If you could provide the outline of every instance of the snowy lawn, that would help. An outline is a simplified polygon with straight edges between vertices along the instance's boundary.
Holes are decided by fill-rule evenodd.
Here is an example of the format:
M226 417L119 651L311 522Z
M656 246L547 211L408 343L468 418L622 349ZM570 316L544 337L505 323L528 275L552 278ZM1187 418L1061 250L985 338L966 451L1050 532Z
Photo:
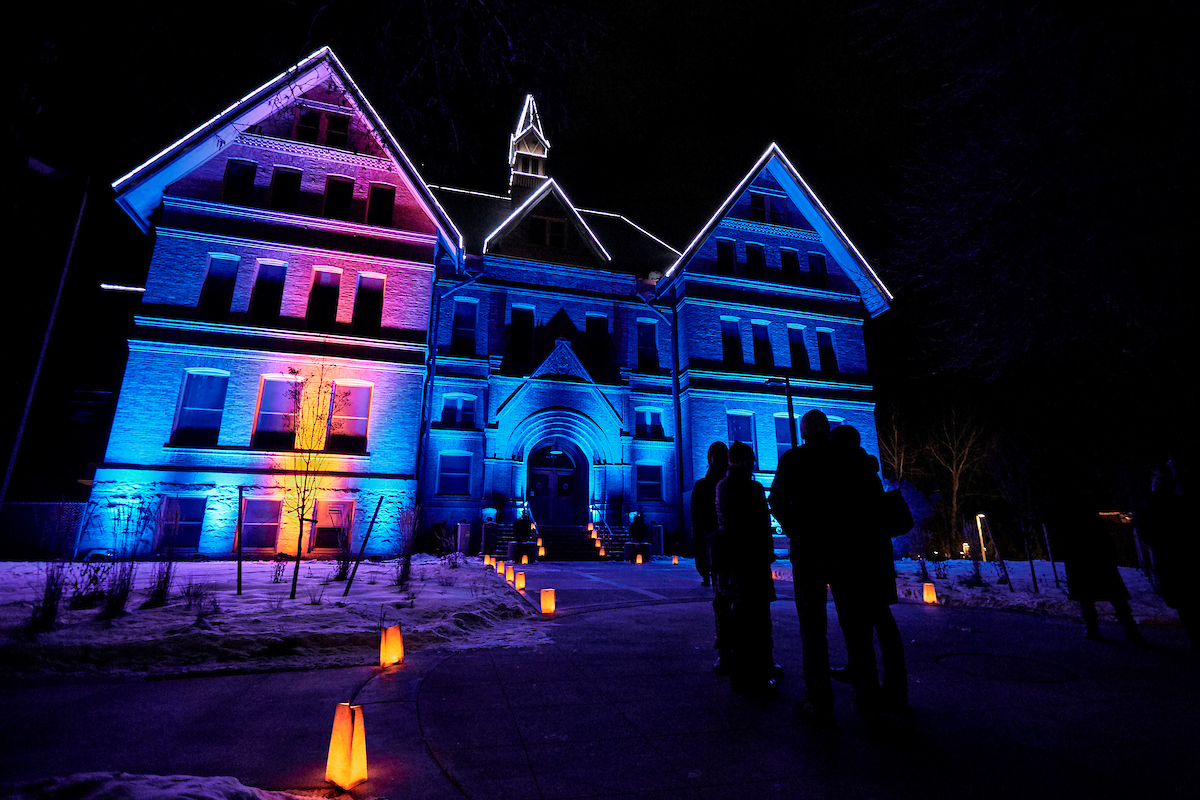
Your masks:
M221 671L268 671L377 664L380 625L402 625L406 653L434 644L457 648L546 642L545 628L530 620L530 609L502 582L479 567L477 558L454 570L432 556L414 556L411 582L404 591L395 586L396 562L362 563L348 597L342 597L346 582L329 581L337 566L333 562L305 561L301 566L296 600L289 600L292 563L287 563L280 583L273 582L274 562L243 561L243 594L236 595L236 562L178 562L166 606L142 609L155 574L156 562L139 563L125 615L105 620L99 608L70 608L73 589L95 565L67 564L63 603L55 630L30 635L26 630L44 586L47 564L32 562L0 562L0 676L51 674L153 675Z

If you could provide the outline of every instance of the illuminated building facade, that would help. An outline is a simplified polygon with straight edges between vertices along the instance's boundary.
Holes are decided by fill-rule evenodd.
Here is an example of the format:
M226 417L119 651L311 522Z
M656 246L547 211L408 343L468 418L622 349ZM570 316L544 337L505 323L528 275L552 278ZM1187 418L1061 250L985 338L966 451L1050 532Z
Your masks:
M96 472L91 498L99 511L82 547L120 547L227 555L236 547L240 517L242 552L331 554L347 530L355 550L377 506L382 512L366 552L395 553L398 510L419 500L424 525L496 518L503 529L527 508L542 528L583 534L587 523L618 536L636 510L662 527L664 548L683 540L687 496L714 439L752 442L766 483L789 436L782 376L790 382L797 417L812 406L861 429L865 447L875 451L875 431L862 332L863 320L888 308L886 289L781 153L772 146L682 254L620 215L577 208L548 170L550 147L532 98L527 98L509 146L510 187L503 195L427 186L333 54L323 49L254 92L114 184L120 205L156 241L104 464ZM158 516L132 522L147 503Z

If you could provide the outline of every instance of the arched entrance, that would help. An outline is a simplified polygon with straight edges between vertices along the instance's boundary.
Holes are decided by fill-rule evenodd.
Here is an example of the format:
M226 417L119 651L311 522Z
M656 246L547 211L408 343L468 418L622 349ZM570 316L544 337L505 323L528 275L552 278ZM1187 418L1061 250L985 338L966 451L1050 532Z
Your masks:
M587 501L587 482L584 459L575 448L561 447L556 443L536 448L530 456L527 468L527 492L530 509L536 522L544 526L559 526L582 525L586 523Z

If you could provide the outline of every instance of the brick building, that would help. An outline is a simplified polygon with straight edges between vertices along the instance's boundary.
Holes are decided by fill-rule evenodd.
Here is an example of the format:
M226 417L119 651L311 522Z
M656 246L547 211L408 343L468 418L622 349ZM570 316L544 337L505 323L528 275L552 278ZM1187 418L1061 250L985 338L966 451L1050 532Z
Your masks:
M551 148L532 97L526 99L509 145L510 186L496 194L427 185L332 53L325 48L248 95L114 184L121 206L155 242L107 452L95 476L91 498L100 511L82 546L195 551L219 557L236 548L239 519L243 552L330 554L348 537L355 548L378 507L382 513L367 552L394 553L399 511L419 501L423 527L495 517L502 530L527 508L542 528L582 539L587 523L617 539L636 510L657 524L659 549L681 548L690 486L703 473L707 446L715 439L753 443L765 484L790 438L784 379L798 416L812 406L860 429L866 448L875 450L873 410L862 332L863 320L886 310L890 294L777 147L770 147L682 253L619 214L579 208L553 176Z

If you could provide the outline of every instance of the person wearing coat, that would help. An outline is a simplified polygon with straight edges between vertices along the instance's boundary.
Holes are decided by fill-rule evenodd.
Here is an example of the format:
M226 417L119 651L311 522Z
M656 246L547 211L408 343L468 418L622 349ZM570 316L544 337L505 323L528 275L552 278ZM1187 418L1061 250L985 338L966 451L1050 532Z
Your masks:
M1076 470L1061 470L1057 491L1046 511L1046 524L1057 553L1061 553L1065 565L1069 598L1079 603L1085 627L1085 639L1101 641L1096 604L1097 600L1110 602L1129 642L1142 644L1146 642L1139 630L1128 603L1130 595L1119 573L1115 548L1099 517L1100 498Z
M716 441L711 444L708 450L708 470L706 475L694 484L690 502L693 544L697 568L703 578L703 586L714 585L713 607L716 632L714 646L719 655L712 669L716 674L729 674L731 667L731 630L729 626L732 598L721 590L719 583L712 575L710 552L710 538L716 534L719 526L716 509L716 486L728 471L728 448L724 442Z
M771 695L777 690L769 604L776 599L771 568L774 554L770 515L764 489L752 476L754 453L748 444L736 441L730 448L728 474L716 486L716 510L719 526L713 554L713 565L722 589L732 596L731 612L733 671L733 689L740 693L759 696Z
M833 677L853 685L860 713L870 716L876 709L899 712L908 711L907 673L902 638L890 607L898 601L891 539L879 527L879 512L884 497L877 459L862 448L860 434L853 426L841 425L833 430L830 437L839 458L847 465L848 481L843 499L848 514L844 531L848 545L861 553L861 557L832 567L830 584L847 649L848 663L843 670L834 670ZM873 639L876 633L879 640L883 669L883 681L880 687Z
M1194 650L1200 651L1200 590L1193 574L1196 564L1200 559L1200 547L1194 523L1190 523L1183 497L1178 491L1173 464L1169 461L1156 467L1152 476L1151 494L1137 521L1139 537L1152 549L1154 569L1163 598L1167 605L1175 610Z

